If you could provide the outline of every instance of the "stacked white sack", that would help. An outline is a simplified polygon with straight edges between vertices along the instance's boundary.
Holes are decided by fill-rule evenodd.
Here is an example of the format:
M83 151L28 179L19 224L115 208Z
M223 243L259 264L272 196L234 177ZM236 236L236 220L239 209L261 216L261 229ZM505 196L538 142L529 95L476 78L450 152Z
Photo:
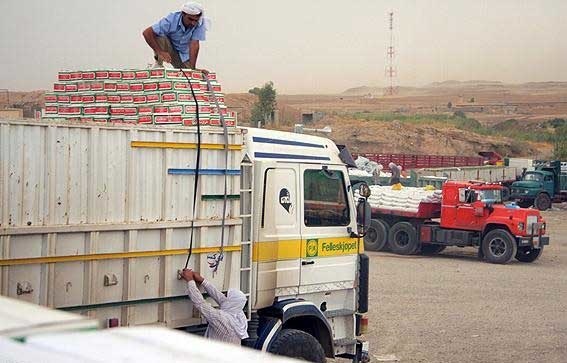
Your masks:
M370 185L371 195L368 199L369 204L374 208L378 208L395 210L413 212L417 212L421 202L425 202L440 203L442 197L441 190L426 190L425 188L409 187L405 187L400 190L395 190L390 186L380 186ZM359 198L358 190L354 197Z

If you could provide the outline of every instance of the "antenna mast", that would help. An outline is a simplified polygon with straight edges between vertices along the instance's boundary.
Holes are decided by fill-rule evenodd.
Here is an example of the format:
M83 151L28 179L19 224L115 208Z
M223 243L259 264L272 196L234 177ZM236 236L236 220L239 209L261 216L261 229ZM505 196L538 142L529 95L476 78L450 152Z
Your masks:
M394 17L394 12L392 11L388 13L389 17L389 27L390 41L389 45L387 49L387 64L385 70L386 77L388 81L388 86L385 91L385 95L394 95L398 93L398 88L396 84L397 70L395 64L395 58L394 35L393 29Z

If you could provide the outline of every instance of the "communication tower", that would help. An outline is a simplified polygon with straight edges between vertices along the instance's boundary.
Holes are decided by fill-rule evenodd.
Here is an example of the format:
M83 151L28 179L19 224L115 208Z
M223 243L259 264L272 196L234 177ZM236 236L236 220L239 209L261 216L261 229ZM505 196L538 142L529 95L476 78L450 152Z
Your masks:
M396 80L397 78L397 69L395 63L395 54L396 56L394 41L394 12L392 11L388 13L389 17L389 30L390 40L389 45L387 48L387 58L385 72L388 83L388 85L385 91L385 95L394 95L398 93L398 89Z

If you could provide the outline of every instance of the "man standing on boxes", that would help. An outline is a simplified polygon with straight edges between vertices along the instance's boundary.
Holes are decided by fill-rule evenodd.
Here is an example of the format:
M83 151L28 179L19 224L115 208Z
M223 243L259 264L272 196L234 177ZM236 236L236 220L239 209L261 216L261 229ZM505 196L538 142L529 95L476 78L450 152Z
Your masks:
M171 13L143 31L143 35L147 43L154 51L154 57L156 61L156 66L162 67L164 62L170 63L176 68L185 68L196 69L197 60L200 46L200 41L206 40L206 32L210 25L210 20L204 17L204 11L201 4L194 2L188 2L182 6L180 11Z

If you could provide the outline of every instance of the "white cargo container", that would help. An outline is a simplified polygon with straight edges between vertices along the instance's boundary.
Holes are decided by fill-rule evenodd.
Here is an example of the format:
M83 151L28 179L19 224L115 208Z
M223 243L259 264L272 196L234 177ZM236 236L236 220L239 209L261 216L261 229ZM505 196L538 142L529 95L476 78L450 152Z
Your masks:
M307 331L328 357L360 355L361 343L357 340L356 321L367 307L367 258L361 254L363 245L357 235L356 209L352 198L347 170L334 143L324 138L265 130L229 128L227 144L221 127L201 127L199 148L196 127L119 126L73 123L52 120L42 122L0 121L0 293L4 295L55 308L82 313L97 319L118 319L121 325L159 324L171 327L190 327L204 323L185 296L186 285L177 279L178 272L185 264L193 230L192 254L188 266L200 272L220 289L239 288L249 296L248 313L256 320L260 315L259 339L254 344L256 348L271 351L281 349L281 344L273 344L289 329ZM307 343L304 336L292 334L290 346ZM196 195L194 191L198 149L201 155ZM223 218L225 195L225 174L227 207Z

